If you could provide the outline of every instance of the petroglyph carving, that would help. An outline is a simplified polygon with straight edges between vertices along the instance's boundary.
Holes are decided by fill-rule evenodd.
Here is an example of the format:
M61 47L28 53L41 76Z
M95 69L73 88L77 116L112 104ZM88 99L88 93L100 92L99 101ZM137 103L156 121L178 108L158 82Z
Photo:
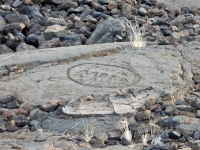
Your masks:
M139 75L132 69L124 67L113 65L103 64L87 63L85 64L80 64L73 67L68 70L68 77L75 82L80 84L95 87L105 87L109 88L124 87L131 86L137 83L140 79Z

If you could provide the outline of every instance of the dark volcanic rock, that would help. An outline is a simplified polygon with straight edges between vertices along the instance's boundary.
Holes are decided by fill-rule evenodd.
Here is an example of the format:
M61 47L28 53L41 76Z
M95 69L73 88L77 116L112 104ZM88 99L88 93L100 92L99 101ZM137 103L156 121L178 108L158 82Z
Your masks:
M37 20L34 18L30 20L30 23L26 28L25 32L26 36L30 34L38 32L41 28L41 26L38 21L39 20Z
M19 37L15 37L12 39L10 39L6 41L6 46L7 46L13 50L16 51L16 48L21 44L19 43L24 42L22 41L24 40Z
M166 27L168 28L161 28L161 32L162 32L164 36L170 36L171 35L173 31L171 27Z
M128 3L124 3L122 6L122 13L127 19L131 19L132 17L132 10L131 12L132 8L132 7L133 6Z
M8 109L12 109L19 108L19 103L18 105L17 101L14 101L9 103L8 102L7 107Z
M179 133L175 131L171 131L167 134L169 134L169 138L174 139L179 139L181 137L180 133Z
M200 83L200 76L194 76L193 79L195 82L196 83Z
M8 95L0 97L0 103L2 104L6 104L11 102L15 100L15 95Z
M27 43L35 46L38 47L39 43L38 45L38 35L34 34L29 34L26 39Z
M5 18L8 22L9 23L22 23L26 25L26 26L29 25L30 22L28 16L24 15L12 14L10 14L5 17Z
M136 21L140 27L144 25L144 33L147 41L158 43L161 45L176 44L185 41L194 41L200 33L199 19L200 21L200 10L195 7L190 8L182 7L181 11L168 8L162 3L159 3L153 0L137 0L133 1L129 0L113 0L115 1L107 0L27 0L11 0L7 1L3 0L0 6L0 44L4 44L14 51L18 52L20 43L31 45L37 48L46 48L77 45L88 44L93 44L113 42L122 42L129 41L129 31L125 25L123 17L130 20L134 24ZM13 38L9 38L9 34L13 34ZM23 48L32 49L27 45Z
M9 132L13 132L19 129L19 128L13 125L12 125L8 127L7 130Z
M108 18L101 24L99 24L95 30L87 41L86 43L89 44L102 43L107 41L112 42L113 42L113 38L117 35L122 36L120 37L124 37L125 26L122 22L123 18L121 19Z
M25 27L26 26L22 23L12 23L7 25L3 28L3 32L6 34L11 33L15 36L19 36L23 38L25 38L25 35L23 35L22 31Z
M153 21L153 25L162 25L169 26L167 22L163 19L159 18L160 19L156 19Z
M173 118L169 117L171 118L165 118L160 121L160 123L161 125L166 127L175 126L178 124L178 120L177 119L172 117Z
M144 7L140 7L138 10L138 14L143 16L147 15L147 11Z
M187 7L183 7L181 8L181 12L182 12L186 14L190 14L191 12L191 10Z
M16 117L15 115L14 121L15 119L15 123L17 127L22 127L28 124L28 119L27 121L26 116L22 115L17 115Z

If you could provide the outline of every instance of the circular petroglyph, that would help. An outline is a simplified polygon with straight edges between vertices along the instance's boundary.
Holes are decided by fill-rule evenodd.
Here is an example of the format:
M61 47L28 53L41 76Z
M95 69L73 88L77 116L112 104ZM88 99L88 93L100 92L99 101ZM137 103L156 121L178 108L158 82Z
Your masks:
M68 77L75 82L83 85L95 87L100 87L115 88L131 86L135 84L140 80L140 76L136 73L134 69L124 67L113 65L104 64L88 63L84 63L86 64L81 64L73 66L73 67L68 70Z

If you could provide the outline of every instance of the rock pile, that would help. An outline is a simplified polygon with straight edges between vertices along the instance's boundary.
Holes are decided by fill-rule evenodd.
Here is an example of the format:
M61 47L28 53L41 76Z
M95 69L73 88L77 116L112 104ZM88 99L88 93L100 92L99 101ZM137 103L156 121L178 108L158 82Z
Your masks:
M121 145L128 146L134 143L134 149L137 150L146 149L144 150L163 149L174 150L191 148L197 150L200 146L200 129L199 125L200 121L200 102L199 87L196 88L184 97L184 99L177 99L172 95L162 92L157 95L160 95L152 99L152 96L148 96L149 91L153 91L152 87L135 91L134 89L120 90L114 93L115 100L120 97L129 98L131 94L135 98L145 97L146 99L145 103L134 112L119 112L127 118L123 118L114 114L109 117L101 117L98 115L93 116L94 120L100 120L94 124L90 122L85 122L87 117L78 119L81 115L75 115L67 114L62 109L67 105L77 105L73 100L64 102L62 104L58 101L54 100L45 105L32 106L28 103L24 103L19 97L13 94L0 97L0 105L1 103L0 114L1 119L0 126L0 133L9 132L14 132L18 130L25 129L31 132L42 131L40 138L43 141L33 141L36 142L43 142L47 140L47 137L43 139L44 133L42 132L57 132L61 133L60 138L66 134L68 135L65 140L72 140L80 145L92 147L101 148L113 145ZM100 97L106 101L112 95L107 94L103 95L89 95L78 98L77 101L86 101L89 103L98 97ZM64 148L62 144L58 148ZM126 132L128 132L130 136L127 136Z
M165 5L152 0L142 0L144 1L136 0L131 1L129 0L8 0L10 1L0 0L0 53L15 52L27 50L31 50L64 46L68 46L88 44L93 44L111 42L130 41L127 32L128 30L125 24L124 18L130 20L133 24L137 22L140 26L144 26L145 30L145 36L147 41L162 44L172 44L186 41L196 40L200 40L199 36L200 32L200 10L194 7L190 8L184 7L179 10L175 10L165 7Z

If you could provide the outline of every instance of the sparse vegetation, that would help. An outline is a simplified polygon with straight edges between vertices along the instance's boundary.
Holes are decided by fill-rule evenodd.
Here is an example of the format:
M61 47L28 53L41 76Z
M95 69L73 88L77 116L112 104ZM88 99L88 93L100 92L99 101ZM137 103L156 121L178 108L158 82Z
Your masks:
M124 133L122 134L121 139L127 139L125 140L131 142L132 140L132 134L130 129L129 128L129 124L126 117L122 117L125 123L124 129Z
M134 24L133 26L131 21L126 19L126 23L127 21L126 25L128 29L128 33L127 31L130 40L134 48L135 47L144 47L146 46L146 42L144 37L143 39L143 35L145 31L144 27L139 27L139 23L138 25L136 18L135 21L136 22L135 25Z
M84 134L83 139L84 137L85 142L90 142L90 141L93 136L94 128L93 124L94 122L93 117L91 121L92 122L86 123L82 120L84 128L84 132L85 130Z
M148 146L150 144L146 143L150 140L151 137L147 130L146 129L144 133L142 133L142 137L141 135L142 139L142 142L144 146Z

